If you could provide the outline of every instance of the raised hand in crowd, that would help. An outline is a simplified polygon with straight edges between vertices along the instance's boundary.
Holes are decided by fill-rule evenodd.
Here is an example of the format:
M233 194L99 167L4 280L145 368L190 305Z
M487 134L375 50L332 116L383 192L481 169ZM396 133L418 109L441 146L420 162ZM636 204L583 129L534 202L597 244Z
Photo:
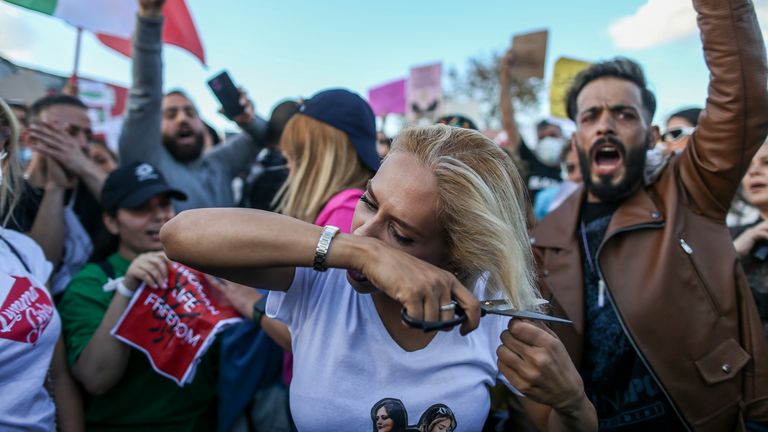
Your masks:
M33 143L33 149L59 163L66 170L67 174L72 175L83 181L94 196L99 196L106 175L102 172L88 156L84 145L90 137L90 132L73 125L66 125L56 122L43 122L34 123L27 131ZM78 139L80 134L86 135L84 140Z
M65 95L73 96L74 97L78 97L79 93L79 81L77 76L71 76L66 83L62 89L61 93Z
M138 2L139 8L138 12L140 16L149 17L161 17L163 14L163 7L166 0L139 0Z
M132 261L125 274L123 284L132 291L135 291L142 283L146 283L149 287L167 289L168 267L170 261L162 251L148 252L139 255Z
M120 164L139 162L150 163L167 174L171 185L185 192L189 198L185 203L175 202L176 210L205 207L227 207L236 204L231 185L233 178L248 170L251 163L263 146L266 123L253 114L253 108L248 108L243 116L236 119L245 133L229 138L209 152L205 152L206 130L195 104L181 89L163 94L163 79L162 38L164 21L156 18L162 17L163 0L140 0L133 45L132 58L133 80L127 103L128 107L118 144ZM250 124L241 123L251 119Z
M75 187L77 179L65 171L61 164L51 157L40 155L34 159L27 174L44 187L45 193L41 201L38 213L45 216L35 219L30 228L29 234L42 248L46 256L54 265L58 266L64 253L63 247L64 243L64 231L57 229L51 229L51 225L60 226L58 222L52 224L51 221L64 221L64 196L66 190Z
M768 241L768 220L765 220L751 228L747 229L739 236L733 242L735 248L740 257L747 256L757 243L763 241Z
M516 389L525 394L527 399L521 401L541 430L578 430L579 422L585 419L596 419L595 409L585 395L583 383L565 348L556 335L545 326L526 320L512 319L501 336L502 345L497 349L499 370ZM597 428L595 424L585 430ZM558 415L550 415L553 409Z
M499 107L501 112L503 129L507 133L508 139L505 148L512 155L516 155L520 144L519 133L515 117L514 106L513 108L511 89L511 78L510 71L515 61L514 50L510 47L500 61L499 66L500 94L500 103Z
M130 352L130 346L123 343L111 335L111 331L130 303L133 294L142 282L153 288L166 288L167 270L168 260L162 251L139 254L130 264L121 283L123 287L117 286L117 281L111 282L116 284L116 290L120 293L113 296L105 315L88 344L79 356L72 369L74 375L83 385L87 392L93 395L101 395L116 385L123 376L125 372ZM127 289L127 293L120 291Z
M77 182L77 178L66 170L57 160L47 155L43 160L45 172L45 189L49 190L54 188L59 189L66 189L73 188Z
M239 103L243 108L243 112L231 119L242 128L247 128L252 123L255 118L255 110L253 102L249 97L246 90L240 86L238 89L240 96ZM224 114L224 109L223 107L219 109L219 113Z

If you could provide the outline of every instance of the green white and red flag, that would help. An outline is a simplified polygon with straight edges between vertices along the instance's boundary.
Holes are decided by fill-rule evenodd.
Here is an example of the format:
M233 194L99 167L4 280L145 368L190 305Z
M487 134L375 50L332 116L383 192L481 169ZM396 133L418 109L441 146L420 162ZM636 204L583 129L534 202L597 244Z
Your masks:
M59 18L74 26L94 33L100 41L109 47L127 56L131 56L131 39L134 32L136 14L138 7L136 0L1 0L9 3ZM177 46L189 52L205 64L205 53L195 25L184 0L167 0L164 7L165 22L163 32L163 42Z

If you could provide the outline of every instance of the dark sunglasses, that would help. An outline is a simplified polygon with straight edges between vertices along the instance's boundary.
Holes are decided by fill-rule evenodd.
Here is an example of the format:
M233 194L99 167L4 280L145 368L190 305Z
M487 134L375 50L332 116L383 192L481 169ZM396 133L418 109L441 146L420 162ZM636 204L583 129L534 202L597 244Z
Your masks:
M676 141L684 137L692 134L695 129L694 127L680 127L678 128L670 129L665 132L662 136L662 141Z

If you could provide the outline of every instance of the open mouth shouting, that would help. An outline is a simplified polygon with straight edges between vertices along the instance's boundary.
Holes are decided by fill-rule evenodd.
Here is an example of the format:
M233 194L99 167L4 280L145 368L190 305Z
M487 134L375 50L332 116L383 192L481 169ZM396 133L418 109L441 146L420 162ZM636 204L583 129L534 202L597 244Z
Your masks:
M602 176L613 176L619 168L623 166L625 150L622 144L617 140L610 138L598 140L591 150L591 154L592 172L597 175Z
M191 127L186 126L182 126L178 131L176 135L176 141L180 144L186 145L190 145L195 144L196 139L194 132Z

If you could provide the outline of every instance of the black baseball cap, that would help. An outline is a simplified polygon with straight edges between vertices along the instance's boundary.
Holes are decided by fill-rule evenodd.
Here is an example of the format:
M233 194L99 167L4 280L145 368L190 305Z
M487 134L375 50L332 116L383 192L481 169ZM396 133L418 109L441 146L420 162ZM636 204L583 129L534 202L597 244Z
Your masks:
M378 170L380 163L380 159L376 149L376 133L375 116L369 104L357 94L344 89L330 89L319 92L304 102L299 108L299 113L306 115L329 125L346 133L354 147L358 156L365 166L374 171Z
M105 182L101 195L102 207L108 211L113 211L119 208L132 209L140 207L157 195L166 193L171 197L178 200L186 200L188 196L179 190L172 187L166 183L162 173L149 163L141 162L135 162L119 168L110 173Z

